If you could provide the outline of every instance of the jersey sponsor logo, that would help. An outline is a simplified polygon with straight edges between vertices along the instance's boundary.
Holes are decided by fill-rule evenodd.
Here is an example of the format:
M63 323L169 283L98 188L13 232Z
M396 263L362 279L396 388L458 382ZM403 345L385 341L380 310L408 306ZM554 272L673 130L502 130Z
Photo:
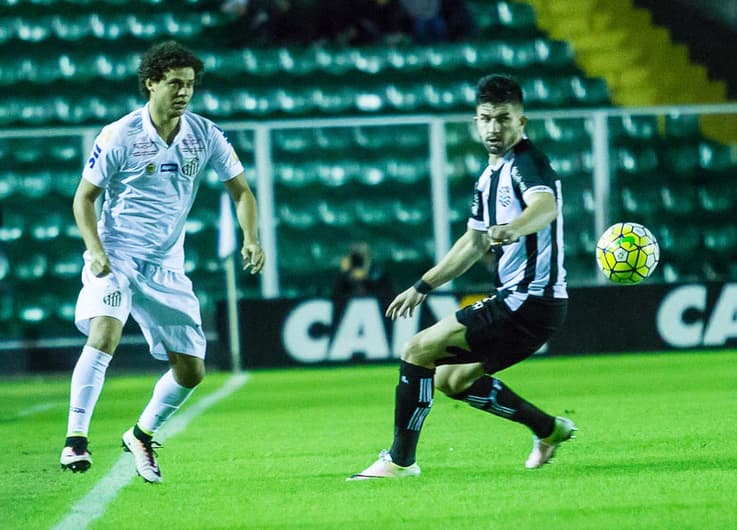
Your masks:
M161 164L160 170L162 173L165 172L178 172L179 167L177 163L163 163L165 164Z
M187 135L182 141L181 144L181 151L184 153L189 153L196 154L204 151L205 149L204 142L200 139L191 135Z
M199 171L199 159L196 157L184 160L184 164L182 166L182 173L186 176L192 176L196 175Z
M132 145L132 149L131 156L139 157L142 156L149 156L153 155L157 153L158 149L154 142L148 138L135 141Z
M524 193L527 189L527 185L523 179L516 165L513 165L511 168L510 175L513 182L519 187L520 193Z
M119 307L121 302L121 298L122 298L120 290L116 290L105 294L102 301L105 304L112 307Z
M95 165L102 151L98 144L95 144L90 157L88 161L88 166L91 170Z
M471 208L471 216L475 219L480 220L480 207L482 200L482 191L477 189L474 194L472 203Z

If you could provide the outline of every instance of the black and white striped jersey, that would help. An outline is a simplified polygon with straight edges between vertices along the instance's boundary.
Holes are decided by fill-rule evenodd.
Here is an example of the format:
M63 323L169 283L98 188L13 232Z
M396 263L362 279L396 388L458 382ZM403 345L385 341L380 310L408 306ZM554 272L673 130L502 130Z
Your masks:
M490 226L505 224L518 217L526 206L526 200L534 193L552 193L556 199L558 214L553 222L538 232L522 237L514 243L495 248L497 259L495 287L505 292L505 301L514 311L529 295L550 298L567 298L566 279L564 260L562 202L561 183L548 158L527 139L523 137L493 168L490 164L480 176L476 184L471 213L467 226L473 230L486 231Z

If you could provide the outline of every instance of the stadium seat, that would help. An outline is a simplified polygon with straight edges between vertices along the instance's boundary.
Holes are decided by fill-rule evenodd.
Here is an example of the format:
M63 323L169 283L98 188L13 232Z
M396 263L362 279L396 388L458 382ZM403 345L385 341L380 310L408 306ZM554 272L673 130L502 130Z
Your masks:
M609 119L610 136L619 143L622 139L631 140L650 140L659 136L658 129L657 120L655 116L626 115L619 117L613 117Z
M710 251L719 255L723 255L732 259L737 255L737 226L730 224L721 224L719 225L705 226L703 239L705 248Z
M622 212L628 216L628 220L641 223L649 227L650 221L662 217L663 207L663 202L661 189L654 185L645 183L638 186L631 185L622 188L620 196Z
M670 184L672 185L666 185L661 188L661 194L663 209L666 214L676 217L687 218L693 219L694 215L698 216L699 204L698 192L692 186L686 185Z
M702 140L698 147L699 151L699 166L704 169L719 173L724 171L733 170L737 164L737 157L732 149L729 145L721 144L712 141Z
M698 187L698 197L701 208L707 213L718 216L730 212L734 212L737 207L737 189L734 184L734 180L725 178L720 180L712 180Z
M685 145L679 142L661 148L661 152L660 159L665 170L673 177L684 182L693 182L698 172L700 161L699 147L690 143Z
M658 153L655 147L648 145L643 145L639 147L625 146L618 147L614 154L616 167L620 172L633 175L635 178L639 178L648 173L655 171L659 165L659 158Z

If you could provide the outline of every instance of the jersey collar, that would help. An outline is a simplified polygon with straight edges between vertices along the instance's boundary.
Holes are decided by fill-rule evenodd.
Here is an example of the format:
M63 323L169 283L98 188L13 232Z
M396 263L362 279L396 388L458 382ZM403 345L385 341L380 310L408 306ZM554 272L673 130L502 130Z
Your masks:
M153 142L165 148L170 147L160 136L153 123L150 114L149 103L146 103L142 110L142 121L143 129L145 132ZM189 133L190 129L187 117L187 112L184 112L180 118L180 125L177 134L172 142L171 146L175 145L182 138Z

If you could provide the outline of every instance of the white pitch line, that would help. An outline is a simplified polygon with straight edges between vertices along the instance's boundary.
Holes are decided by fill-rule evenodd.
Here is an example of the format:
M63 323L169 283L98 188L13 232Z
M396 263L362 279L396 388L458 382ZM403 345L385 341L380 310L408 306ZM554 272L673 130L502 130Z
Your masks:
M130 455L123 454L115 463L107 474L81 499L73 506L61 522L54 526L52 530L84 530L95 520L102 517L108 504L114 500L120 490L124 487L136 476L135 465ZM162 443L167 439L183 431L192 420L209 408L232 394L245 384L248 379L248 374L237 374L230 377L221 388L197 401L179 415L175 415L157 434L156 438Z
M0 421L10 421L34 415L38 413L46 411L54 408L63 406L66 402L58 401L52 402L47 402L34 405L21 410L14 414L5 418L0 417Z

